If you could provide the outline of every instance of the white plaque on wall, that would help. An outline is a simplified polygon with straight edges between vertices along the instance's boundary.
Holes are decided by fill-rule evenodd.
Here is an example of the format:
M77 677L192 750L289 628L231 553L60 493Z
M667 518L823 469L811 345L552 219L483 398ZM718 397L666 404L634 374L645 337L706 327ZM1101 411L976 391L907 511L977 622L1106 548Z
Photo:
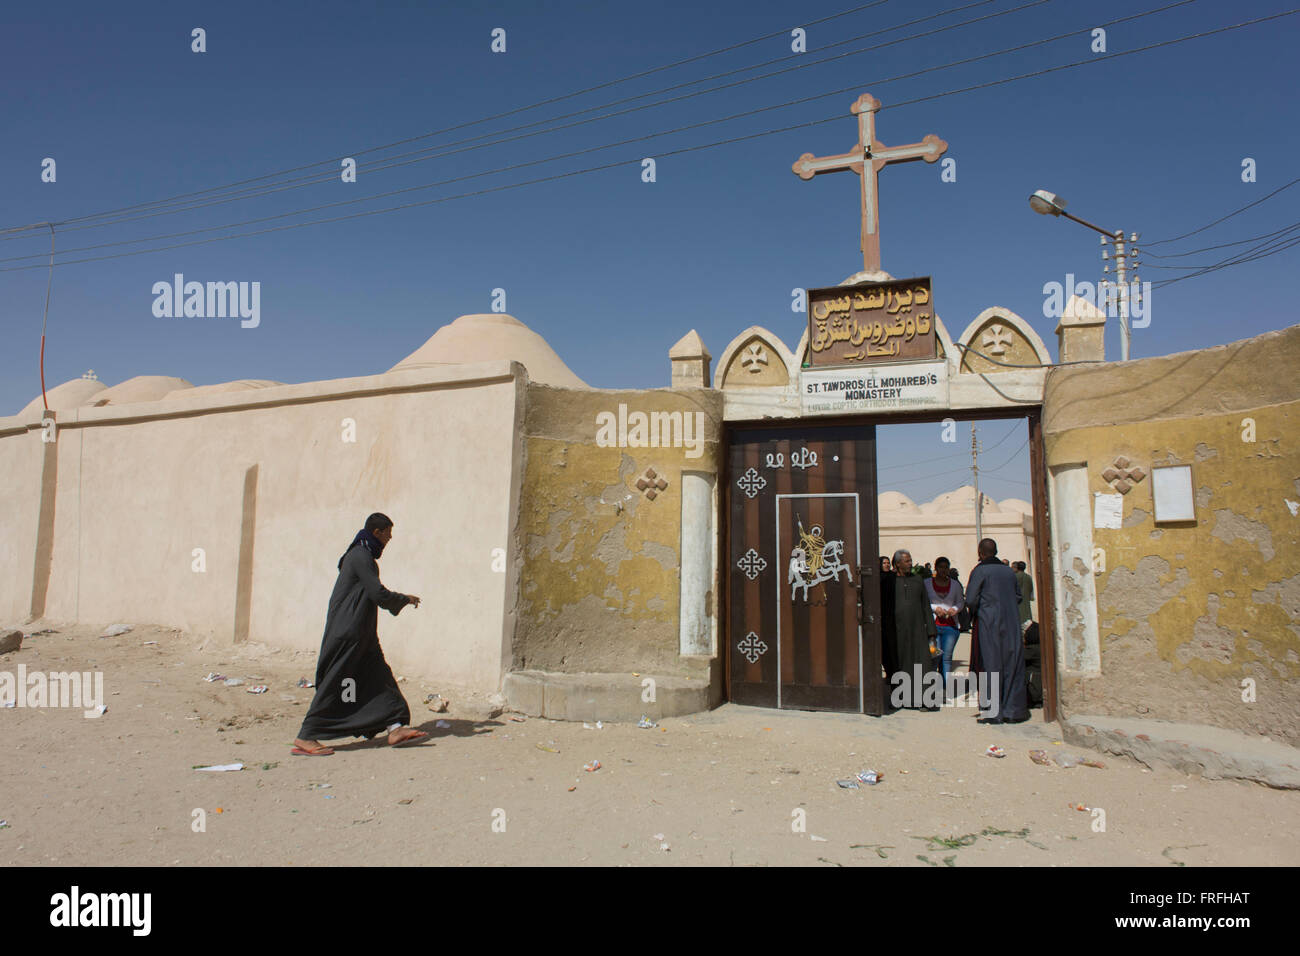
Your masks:
M1192 470L1190 465L1154 466L1152 472L1152 489L1155 522L1179 522L1195 520L1195 503L1192 478Z
M1122 494L1108 494L1097 492L1095 496L1094 527L1098 529L1118 529L1122 527Z
M804 413L903 410L945 408L949 405L947 363L942 361L856 368L804 369L800 376L802 409Z

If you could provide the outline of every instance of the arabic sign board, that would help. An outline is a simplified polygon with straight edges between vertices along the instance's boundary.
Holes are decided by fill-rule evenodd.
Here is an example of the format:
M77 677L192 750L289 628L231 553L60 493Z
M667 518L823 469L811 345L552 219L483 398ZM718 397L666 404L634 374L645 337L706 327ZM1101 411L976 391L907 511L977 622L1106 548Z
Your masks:
M936 362L901 364L878 367L802 370L800 378L801 401L804 414L946 408L949 404L947 363L941 360Z
M937 355L934 310L931 303L931 281L929 276L874 284L808 290L809 328L808 361L812 367L837 367L935 359Z

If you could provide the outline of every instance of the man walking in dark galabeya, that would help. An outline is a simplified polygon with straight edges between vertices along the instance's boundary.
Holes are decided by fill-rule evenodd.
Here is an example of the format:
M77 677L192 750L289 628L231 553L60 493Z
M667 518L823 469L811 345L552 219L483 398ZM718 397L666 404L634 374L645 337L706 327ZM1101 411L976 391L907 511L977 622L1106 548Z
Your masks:
M976 546L980 561L970 573L966 594L966 605L971 610L976 626L980 672L988 672L988 686L980 691L981 723L1016 723L1028 719L1024 656L1019 617L1020 592L1014 571L997 558L997 545L993 539L985 538Z
M379 646L377 631L377 611L382 607L395 616L407 605L419 608L419 597L388 591L379 580L377 560L392 537L393 521L379 512L367 517L365 525L339 560L339 574L331 597L316 673L316 693L291 753L296 755L323 756L335 753L332 748L322 745L319 740L353 736L374 737L386 732L389 745L397 746L429 736L409 726L410 712Z

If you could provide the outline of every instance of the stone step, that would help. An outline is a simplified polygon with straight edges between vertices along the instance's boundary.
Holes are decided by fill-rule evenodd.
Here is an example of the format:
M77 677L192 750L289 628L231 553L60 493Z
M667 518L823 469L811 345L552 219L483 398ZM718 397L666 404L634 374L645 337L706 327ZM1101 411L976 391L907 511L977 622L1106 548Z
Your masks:
M720 667L714 658L702 657L691 661L683 657L684 669L697 672L698 676L615 673L563 673L528 670L509 672L504 679L503 692L511 709L532 716L573 721L635 722L644 714L653 720L707 711L721 702ZM646 700L652 689L654 700Z

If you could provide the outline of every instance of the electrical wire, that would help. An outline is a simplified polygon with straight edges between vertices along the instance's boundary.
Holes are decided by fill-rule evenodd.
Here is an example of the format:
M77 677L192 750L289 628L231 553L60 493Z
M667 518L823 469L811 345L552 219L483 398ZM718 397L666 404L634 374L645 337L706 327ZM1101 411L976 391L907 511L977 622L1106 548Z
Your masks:
M1207 230L1235 216L1244 211L1260 204L1300 182L1299 176L1265 196L1241 207L1228 214L1205 225L1176 237L1146 242L1142 244L1144 248L1178 241ZM1279 15L1284 16L1292 14L1296 10L1292 10Z
M485 143L477 142L486 138L519 131L619 105L650 96L769 65L790 58L785 57L676 85L542 120L461 140L383 158L382 165L359 168L358 174L369 174L512 142L593 123L725 90L782 74L822 65L845 57L858 55L885 47L922 38L995 18L1047 3L1052 0L1031 0L1019 6L928 31L899 38L823 59L805 63L742 80L688 93L574 122L566 123ZM87 229L167 215L260 196L334 180L340 174L336 168L323 173L253 188L204 201L196 202L132 216L122 216L100 222L85 222L108 214L100 214L61 221L64 231ZM693 124L649 136L638 137L608 145L561 155L555 158L564 158L671 133L727 121L732 119L796 105L858 89L863 85L856 83L838 89L701 123ZM970 63L1089 32L1092 26L1008 49L871 82L876 86ZM888 32L994 0L979 0L979 2L951 8L936 14L868 33L831 45L827 48ZM1179 0L1163 7L1103 24L1107 26L1150 15L1190 3L1196 0ZM25 237L14 235L0 236L0 240ZM479 143L462 149L451 149L469 143ZM376 196L344 202L368 201ZM18 227L10 231L18 232L31 227ZM155 203L143 203L140 208L150 207ZM391 195L403 189L378 195ZM124 211L134 211L132 207L124 207ZM518 167L504 167L505 171ZM167 201L156 201L166 206ZM79 222L83 225L70 225Z
M225 236L101 256L70 260L56 264L66 265L146 254L165 250L253 236L413 208L564 179L640 162L641 156L548 176L435 199L409 203L373 210ZM1283 12L1151 44L1131 50L1089 58L983 83L912 99L887 108L897 108L1037 77L1064 70L1133 55L1195 39L1199 39L1274 20L1300 12L1300 7ZM659 153L660 158L689 153L839 121L843 118L838 116L796 124ZM35 266L6 267L0 271L21 271Z
M170 202L211 192L224 190L258 181L308 169L328 163L337 163L344 159L379 151L518 114L628 82L725 53L786 34L795 28L806 28L883 5L891 0L874 0L843 11L734 44L595 85L499 113L377 146L354 151L348 156L340 156L270 173L218 187L213 187L94 214L67 221L72 222L114 214L126 210ZM19 229L40 228L44 223L12 228ZM3 233L11 229L0 229Z

